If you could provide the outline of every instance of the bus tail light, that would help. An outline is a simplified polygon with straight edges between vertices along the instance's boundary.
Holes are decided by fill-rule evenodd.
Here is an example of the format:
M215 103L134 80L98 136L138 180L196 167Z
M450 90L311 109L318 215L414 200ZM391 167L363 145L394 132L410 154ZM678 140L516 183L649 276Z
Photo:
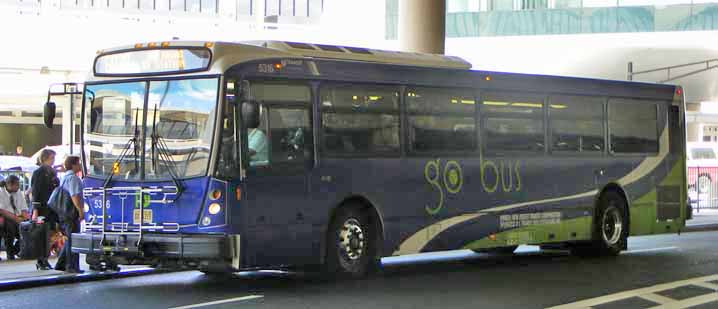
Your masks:
M241 200L242 192L240 187L238 185L235 190L236 196L236 200Z

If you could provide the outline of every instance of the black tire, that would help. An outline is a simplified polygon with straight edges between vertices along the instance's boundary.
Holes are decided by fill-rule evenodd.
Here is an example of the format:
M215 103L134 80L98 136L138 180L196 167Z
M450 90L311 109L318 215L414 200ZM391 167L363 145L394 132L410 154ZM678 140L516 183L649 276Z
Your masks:
M613 191L609 191L602 194L598 204L594 218L592 235L593 240L588 243L573 245L572 252L580 256L594 257L601 256L617 256L626 246L629 232L628 219L628 211L627 204L623 196Z
M327 233L327 248L323 274L329 278L363 278L375 270L378 264L377 251L378 230L375 225L370 222L367 212L362 210L361 205L351 204L340 208L332 220Z

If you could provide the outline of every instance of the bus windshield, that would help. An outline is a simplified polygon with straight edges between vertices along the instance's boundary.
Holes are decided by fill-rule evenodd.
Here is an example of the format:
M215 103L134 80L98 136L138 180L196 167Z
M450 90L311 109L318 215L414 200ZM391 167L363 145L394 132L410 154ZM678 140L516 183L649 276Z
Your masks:
M89 176L107 177L112 173L115 180L167 180L173 177L186 178L205 175L208 167L215 114L217 106L218 78L213 78L97 84L87 85L86 90L84 111L86 122L85 147L89 148L86 162ZM144 165L144 173L140 172ZM121 156L122 160L116 163Z

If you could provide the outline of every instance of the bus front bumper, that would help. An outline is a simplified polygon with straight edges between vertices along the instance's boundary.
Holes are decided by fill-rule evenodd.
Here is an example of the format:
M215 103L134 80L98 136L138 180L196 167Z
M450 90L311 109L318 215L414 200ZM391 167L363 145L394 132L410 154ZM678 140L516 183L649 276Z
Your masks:
M167 234L147 233L142 235L142 241L138 244L139 236L135 234L111 234L105 235L105 240L103 245L101 233L72 233L72 251L76 253L89 254L106 254L124 256L161 257L166 258L193 259L232 259L238 256L239 248L236 248L240 241L233 239L239 236L217 235L177 234Z

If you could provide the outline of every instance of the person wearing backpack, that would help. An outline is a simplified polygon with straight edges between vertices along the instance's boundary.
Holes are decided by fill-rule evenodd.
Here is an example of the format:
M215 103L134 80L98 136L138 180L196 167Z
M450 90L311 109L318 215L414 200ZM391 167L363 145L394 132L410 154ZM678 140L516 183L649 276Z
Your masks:
M55 227L58 222L57 216L48 207L48 201L52 192L59 184L59 180L56 172L52 167L55 161L56 153L50 149L43 149L40 154L38 161L39 168L33 172L31 179L32 221L38 222L39 217L44 217L41 221L49 226L48 230L55 231ZM53 269L48 260L49 248L46 253L37 259L36 266L38 270L44 270Z
M79 254L71 252L72 242L71 234L80 232L80 223L84 218L82 189L83 191L83 185L81 180L77 175L81 170L80 158L76 156L68 156L63 163L66 171L61 181L60 188L53 193L61 191L67 194L68 200L62 202L62 204L67 204L67 209L62 211L66 213L58 213L58 217L61 219L64 233L67 237L55 267L56 270L64 271L70 273L80 273L79 260ZM51 209L56 209L51 205ZM52 195L50 200L53 201Z

